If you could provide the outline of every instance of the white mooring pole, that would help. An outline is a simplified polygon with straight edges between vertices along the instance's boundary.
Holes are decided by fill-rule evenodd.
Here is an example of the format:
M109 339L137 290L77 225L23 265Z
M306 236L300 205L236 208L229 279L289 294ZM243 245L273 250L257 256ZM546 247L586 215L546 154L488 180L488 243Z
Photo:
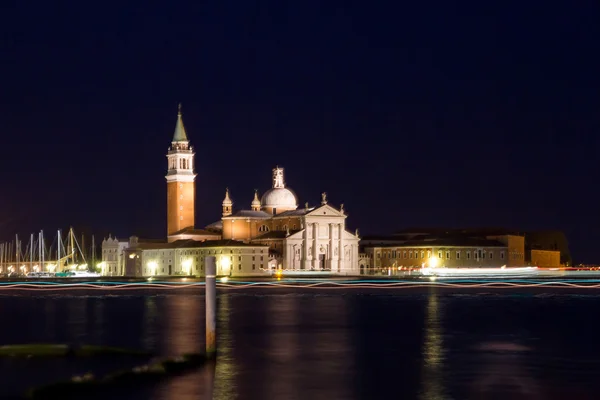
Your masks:
M212 256L207 256L205 259L205 294L206 302L205 306L206 318L206 356L209 358L215 358L217 346L216 345L216 257Z

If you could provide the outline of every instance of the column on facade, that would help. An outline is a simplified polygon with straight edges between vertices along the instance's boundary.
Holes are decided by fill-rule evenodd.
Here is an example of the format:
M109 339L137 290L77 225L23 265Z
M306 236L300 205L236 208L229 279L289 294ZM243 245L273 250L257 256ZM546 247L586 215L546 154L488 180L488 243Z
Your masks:
M333 224L329 222L328 227L328 253L326 259L327 259L326 263L332 271L332 273L335 269L334 261L335 257L334 247L335 244L333 236L334 235Z
M290 269L290 257L292 253L291 245L284 240L282 243L283 259L283 267L281 267L285 270Z
M316 270L319 266L319 259L318 238L318 234L319 224L314 222L313 227L313 240L312 244L313 248L313 255L312 265Z
M338 224L338 271L342 272L342 270L346 268L344 259L343 246L343 231L344 233L343 223Z
M301 260L302 265L302 269L309 269L310 267L308 259L309 259L309 238L308 240L309 225L305 223L303 235L302 262Z

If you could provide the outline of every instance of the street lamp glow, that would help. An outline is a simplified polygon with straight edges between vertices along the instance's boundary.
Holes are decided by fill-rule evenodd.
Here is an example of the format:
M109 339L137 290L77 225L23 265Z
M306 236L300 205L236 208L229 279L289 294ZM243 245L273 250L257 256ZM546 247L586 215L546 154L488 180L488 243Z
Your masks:
M190 275L191 272L192 260L188 258L189 259L184 260L182 264L183 270L183 271L186 275Z
M150 274L152 275L156 275L158 265L157 262L153 261L151 261L147 263L147 265L150 270Z
M105 275L106 271L105 271L107 263L104 261L101 262L97 264L97 268L100 268L101 272L101 275Z
M429 258L428 263L429 268L435 268L439 265L439 261L438 257L434 256L433 256Z
M229 257L227 256L222 256L220 262L221 260L221 265L222 269L229 269L231 266L231 261Z

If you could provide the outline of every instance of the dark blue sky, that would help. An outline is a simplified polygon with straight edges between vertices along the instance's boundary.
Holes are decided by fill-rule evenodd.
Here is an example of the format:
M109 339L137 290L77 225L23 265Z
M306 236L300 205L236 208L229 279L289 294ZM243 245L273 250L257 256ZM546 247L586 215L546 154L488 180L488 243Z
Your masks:
M165 156L175 125L177 103L182 101L187 132L197 151L197 223L200 227L219 219L225 186L230 187L236 208L249 206L255 187L262 192L270 187L271 167L284 165L288 184L297 192L301 204L318 202L324 190L333 204L345 203L351 228L359 227L362 233L384 233L411 226L499 226L518 229L561 229L567 233L575 261L600 262L597 250L599 218L598 203L600 108L600 65L598 53L600 7L595 1L506 3L430 1L426 2L288 1L152 2L134 0L116 3L15 1L0 14L0 131L2 135L0 231L2 237L72 226L102 234L165 236Z

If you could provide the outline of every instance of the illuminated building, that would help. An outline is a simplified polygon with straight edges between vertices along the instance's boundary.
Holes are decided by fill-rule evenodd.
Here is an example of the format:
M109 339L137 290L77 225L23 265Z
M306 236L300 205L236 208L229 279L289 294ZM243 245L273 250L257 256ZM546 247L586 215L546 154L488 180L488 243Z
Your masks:
M204 256L217 255L218 274L232 276L240 275L271 274L277 269L286 272L358 275L358 234L346 230L345 221L347 217L342 206L337 208L328 203L326 193L321 194L321 205L299 208L296 194L285 184L283 168L276 167L273 171L272 188L264 193L260 199L256 191L250 205L250 209L236 211L228 189L223 200L221 220L203 229L194 228L195 164L194 153L183 124L181 108L179 108L175 130L167 156L167 241L148 241L132 236L128 242L119 242L115 239L109 238L103 241L102 271L104 275L146 276L165 275L203 275ZM224 267L227 262L231 263L230 267Z
M365 237L361 242L362 251L368 256L361 258L360 268L366 272L387 274L404 269L415 269L423 267L461 268L507 267L522 267L527 265L525 260L524 237L516 235L491 235L487 236L467 235L400 234L386 237Z
M283 168L277 167L272 170L272 188L264 193L259 201L256 191L249 209L234 211L229 190L226 190L225 198L222 204L223 211L221 220L208 226L207 230L220 230L223 239L239 240L248 243L266 245L270 248L270 268L301 272L316 271L346 275L358 275L358 234L346 231L345 222L347 216L342 205L337 208L328 203L326 193L321 193L321 205L311 206L307 203L299 209L296 195L290 188L286 187Z
M183 240L167 243L160 243L149 241L141 241L136 237L131 237L129 246L125 251L125 276L204 276L204 261L206 256L216 256L217 275L224 276L240 276L263 275L267 274L268 260L268 247L226 240L209 240L205 241Z
M129 245L129 241L120 241L115 237L110 236L102 241L102 261L100 264L101 270L101 274L105 276L121 276L124 274L125 250Z

